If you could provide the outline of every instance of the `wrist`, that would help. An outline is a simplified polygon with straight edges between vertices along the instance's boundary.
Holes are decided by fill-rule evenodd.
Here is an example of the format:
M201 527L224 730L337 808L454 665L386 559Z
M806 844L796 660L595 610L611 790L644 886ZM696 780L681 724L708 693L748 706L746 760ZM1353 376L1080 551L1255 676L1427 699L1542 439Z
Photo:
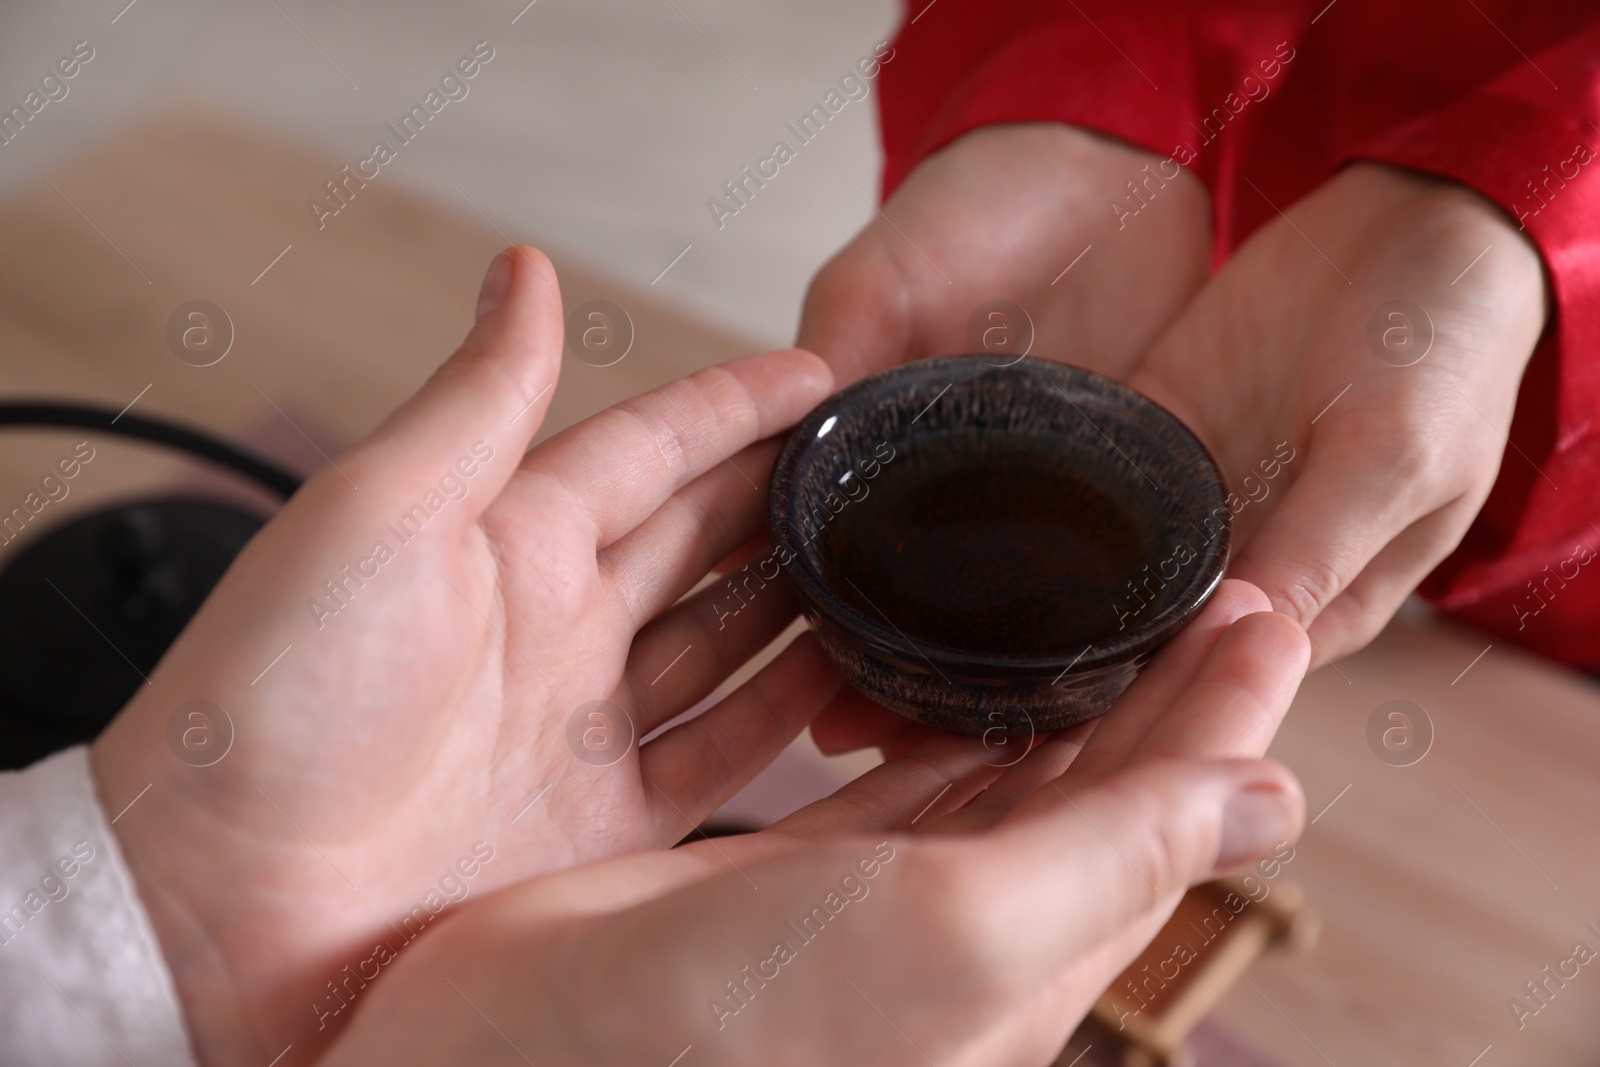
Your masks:
M254 1060L262 1051L251 1037L245 998L239 986L239 970L226 952L216 923L218 913L191 897L197 887L211 882L195 858L204 854L204 828L193 826L179 797L179 787L159 771L161 760L138 759L131 730L121 730L127 715L119 718L90 748L89 763L94 785L125 864L161 950L179 1000L197 1061L206 1067Z
M1474 188L1456 180L1385 163L1358 162L1345 169L1342 176L1364 184L1372 202L1382 206L1377 219L1380 226L1413 227L1428 243L1451 244L1473 255L1493 249L1502 251L1495 264L1474 264L1501 271L1499 283L1524 302L1538 301L1540 323L1547 320L1553 306L1548 274L1540 251L1510 211Z

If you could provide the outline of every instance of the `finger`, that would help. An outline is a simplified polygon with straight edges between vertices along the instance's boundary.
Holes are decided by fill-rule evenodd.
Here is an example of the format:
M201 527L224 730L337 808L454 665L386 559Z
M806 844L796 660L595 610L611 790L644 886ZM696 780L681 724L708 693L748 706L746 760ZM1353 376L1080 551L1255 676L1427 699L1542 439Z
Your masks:
M839 974L849 974L856 991L896 1024L890 1029L863 1005L874 1026L819 1048L821 1058L895 1059L907 1031L941 1060L971 1039L974 1030L1024 1001L1072 962L1094 951L1201 879L1253 860L1298 833L1304 810L1297 784L1284 768L1273 764L1169 762L1144 765L1081 793L1054 816L972 837L860 836L816 842L752 865L742 853L727 857L733 869L642 905L630 915L627 929L646 932L666 946L692 945L683 982L663 990L657 976L626 965L640 950L637 936L597 940L596 973L606 974L620 1003L666 995L674 1011L703 1011L705 992L750 961L752 937L761 929L778 930L792 957L798 947L810 964L784 971L785 993L797 1003L833 1004L839 996ZM751 1062L770 1041L770 1028L732 1025L721 1030L732 1062ZM700 1033L710 1034L725 1018L703 1018ZM879 900L854 911L840 902L848 892L852 902ZM820 936L836 920L848 936ZM782 840L784 835L767 833L743 840Z
M350 456L340 460L341 471L358 486L423 506L423 521L448 500L462 500L446 511L464 522L479 515L513 475L551 400L560 367L563 328L559 288L549 259L532 247L516 246L501 252L489 266L479 299L483 313L456 352Z
M1061 783L1060 801L1047 816L1009 822L996 832L973 839L950 839L954 857L948 861L949 892L958 899L988 901L1018 935L1001 947L1008 977L1020 991L1030 990L1191 885L1251 863L1282 842L1296 838L1304 819L1304 798L1294 777L1280 765L1256 760L1216 762L1166 760L1141 764L1093 785Z
M1016 818L1029 818L1058 809L1070 790L1081 790L1124 769L1150 761L1256 759L1267 749L1304 675L1310 647L1295 622L1273 612L1256 612L1239 619L1220 637L1185 689L1166 702L1160 717L1130 749L1112 761L1090 758L1091 742L1059 781L1029 797L1015 808Z
M1008 769L971 802L928 828L930 832L947 833L975 832L988 829L1000 822L1021 803L1068 770L1097 726L1099 720L1090 720L1047 737L1013 767Z
M1346 455L1332 459L1335 450L1311 448L1302 474L1244 544L1228 574L1254 584L1267 594L1274 608L1309 629L1323 609L1334 600L1395 536L1437 503L1403 485L1392 461L1365 463Z
M727 581L707 586L648 624L637 635L630 650L623 683L629 690L642 737L700 701L775 639L797 618L798 606L792 586L780 577L777 581L731 589Z
M769 539L763 530L735 549L726 557L716 563L712 569L719 574L726 574L738 569L742 566L766 553L771 547ZM770 485L770 471L768 471L768 477Z
M1222 759L1259 758L1270 743L1306 672L1310 649L1303 631L1291 619L1274 612L1258 612L1240 618L1221 636L1200 671L1138 745L1133 759Z
M1092 956L1173 902L1186 887L1257 858L1298 833L1305 811L1298 785L1282 766L1252 761L1225 763L1168 761L1141 765L1076 793L1046 817L1006 824L991 833L957 836L903 837L882 843L887 851L870 891L882 901L873 921L852 924L848 940L816 941L835 974L848 967L859 992L942 1061L969 1044L984 1021L1006 1017L1075 962ZM831 868L849 870L843 850L823 856ZM771 870L753 872L760 885L778 885ZM787 909L804 913L799 893Z
M875 767L827 797L806 806L770 827L771 831L805 838L822 838L847 833L880 831L895 828L914 830L938 819L941 813L961 807L1002 772L987 762L990 757L978 740L961 735L935 734L925 739L908 754Z
M812 738L824 755L835 755L867 748L886 749L902 736L917 728L917 724L890 709L884 707L854 688L845 688L819 715L810 728Z
M797 343L800 347L817 353L834 368L837 388L909 358L913 329L912 300L908 280L880 237L881 225L874 221L816 274L805 296Z
M767 488L781 440L762 441L732 457L730 462L716 466L667 499L655 513L600 553L601 568L609 573L637 628L645 624L703 580L712 567L760 532L767 500ZM745 561L744 582L778 579L776 560L767 560L765 580L752 574L761 559Z
M754 677L706 712L665 732L640 748L640 772L650 798L651 819L662 842L679 840L765 768L796 737L843 684L810 634L802 634Z
M1362 648L1376 636L1399 609L1405 599L1459 541L1476 512L1476 502L1462 508L1460 500L1417 521L1384 547L1348 586L1323 609L1307 632L1317 662L1336 659Z
M1174 699L1190 684L1225 631L1238 619L1250 613L1269 610L1269 603L1263 593L1244 582L1225 579L1200 614L1182 631L1169 641L1143 669L1139 676L1104 717L1075 764L1080 773L1106 775L1125 766L1144 737L1167 712Z
M597 547L609 545L654 514L664 501L718 464L731 463L757 493L756 471L741 468L729 458L761 439L788 428L829 393L833 379L826 365L812 353L792 349L748 357L711 367L618 404L552 437L523 460L524 475L552 479L562 487L562 496L588 516L595 526Z

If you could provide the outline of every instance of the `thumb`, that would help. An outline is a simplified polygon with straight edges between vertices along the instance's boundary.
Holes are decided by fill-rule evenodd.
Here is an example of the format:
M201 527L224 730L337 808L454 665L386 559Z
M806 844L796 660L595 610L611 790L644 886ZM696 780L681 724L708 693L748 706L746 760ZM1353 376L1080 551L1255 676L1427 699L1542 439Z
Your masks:
M470 505L457 513L474 518L491 502L514 472L548 409L560 368L563 328L560 292L551 263L540 251L526 246L513 246L499 253L490 264L480 288L475 325L455 353L353 453L348 462L361 470L352 476L359 486L377 485L379 493L411 500L437 488L442 477L471 478Z
M912 358L913 315L911 289L903 272L871 226L824 266L811 281L803 306L796 346L817 353L834 370L836 387L841 388L864 376Z
M1168 908L1188 886L1239 869L1298 836L1304 820L1304 799L1298 783L1286 768L1273 762L1164 760L1141 764L1088 787L1074 788L1070 774L1055 785L1061 802L1013 823L988 839L986 860L966 865L987 884L972 888L996 903L1015 952L1009 962L1020 989L1031 989L1159 909Z

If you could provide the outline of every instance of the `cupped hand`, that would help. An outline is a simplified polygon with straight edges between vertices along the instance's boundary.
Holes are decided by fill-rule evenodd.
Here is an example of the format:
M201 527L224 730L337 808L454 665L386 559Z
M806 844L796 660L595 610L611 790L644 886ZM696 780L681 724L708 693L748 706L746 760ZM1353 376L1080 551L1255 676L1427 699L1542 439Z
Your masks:
M1297 835L1305 811L1298 785L1284 769L1258 760L1296 690L1309 655L1304 634L1247 584L1229 581L1097 725L1052 736L1010 768L996 769L981 741L940 735L763 832L624 857L543 878L471 905L423 938L370 995L325 1061L331 1067L377 1064L553 1065L693 1062L697 1064L1044 1064L1108 983L1146 944L1189 884L1238 867Z
M1335 659L1364 645L1384 626L1409 591L1458 544L1496 479L1522 374L1547 317L1547 299L1539 255L1499 209L1463 187L1382 166L1351 166L1252 236L1165 332L1128 381L1181 416L1218 456L1232 489L1236 553L1229 573L1262 587L1277 609L1303 623L1317 651Z
M1149 346L1205 279L1210 246L1210 209L1200 180L1160 157L1059 123L998 125L968 133L921 163L864 229L815 276L805 300L798 343L828 360L841 384L916 358L1004 348L1019 341L1028 323L980 314L993 301L1009 301L1024 311L1032 327L1031 355L1066 361L1120 377ZM1127 184L1134 183L1145 206L1134 216L1112 209L1112 198L1133 199Z
M465 907L394 964L327 1056L328 1066L452 1063L471 1067L632 1063L1037 1065L1048 1062L1102 990L1156 932L1187 885L1244 865L1297 834L1305 811L1298 785L1285 769L1258 761L1297 688L1309 655L1303 633L1251 587L1229 581L1191 628L1171 642L1095 729L1079 728L1046 740L1011 768L997 769L980 741L937 736L762 833L638 854L548 876Z
M840 385L913 359L994 349L997 367L1018 359L1018 345L1031 333L1028 357L1063 360L1123 379L1206 280L1212 222L1206 190L1196 177L1157 156L1083 130L1050 122L990 126L968 133L922 161L865 228L817 273L806 296L797 343L828 361ZM813 723L813 738L826 753L878 745L893 755L925 736L928 731L852 692L846 692ZM1113 198L1129 200L1128 183L1135 183L1142 207L1135 216L1112 207ZM1014 309L988 309L997 302L1010 302Z
M307 1061L341 1023L380 942L403 948L450 903L546 872L676 841L767 764L842 684L805 638L710 710L640 747L637 740L697 703L780 632L796 610L783 582L772 584L719 633L711 589L681 600L719 560L758 531L777 442L769 440L831 391L831 373L813 354L790 350L731 362L616 406L524 453L549 403L563 348L561 303L551 264L534 249L503 252L486 275L475 328L424 388L368 439L313 476L246 549L138 695L93 747L93 765L105 809L123 812L114 826L171 967L203 1062L265 1064L292 1043L285 1065Z

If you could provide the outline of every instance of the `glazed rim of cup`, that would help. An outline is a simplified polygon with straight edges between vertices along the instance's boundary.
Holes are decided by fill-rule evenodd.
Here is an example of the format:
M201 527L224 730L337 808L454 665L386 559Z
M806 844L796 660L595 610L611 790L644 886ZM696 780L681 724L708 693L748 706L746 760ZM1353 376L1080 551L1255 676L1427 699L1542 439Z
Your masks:
M957 355L914 361L859 380L820 403L791 432L775 464L769 493L768 528L774 546L786 543L794 555L785 568L806 602L829 620L868 644L878 656L917 668L932 664L972 680L1089 674L1118 667L1160 646L1196 615L1220 583L1229 556L1231 533L1224 478L1209 451L1179 419L1154 401L1113 379L1069 364L1035 358L997 365L992 355ZM1182 517L1199 533L1206 517L1218 518L1222 529L1209 540L1202 538L1195 560L1180 569L1163 604L1147 617L1086 647L1043 656L979 652L906 636L886 620L869 616L832 589L821 573L818 539L803 539L792 517L800 479L808 464L839 456L817 444L837 424L865 410L882 429L874 434L893 446L906 439L910 426L950 399L950 393L990 373L1024 375L1030 386L1054 392L1062 410L1090 422L1098 433L1075 440L1070 448L1112 447L1130 467L1129 487L1138 485L1145 500L1162 490L1129 457L1129 451L1157 461L1165 474L1186 466L1193 514Z

